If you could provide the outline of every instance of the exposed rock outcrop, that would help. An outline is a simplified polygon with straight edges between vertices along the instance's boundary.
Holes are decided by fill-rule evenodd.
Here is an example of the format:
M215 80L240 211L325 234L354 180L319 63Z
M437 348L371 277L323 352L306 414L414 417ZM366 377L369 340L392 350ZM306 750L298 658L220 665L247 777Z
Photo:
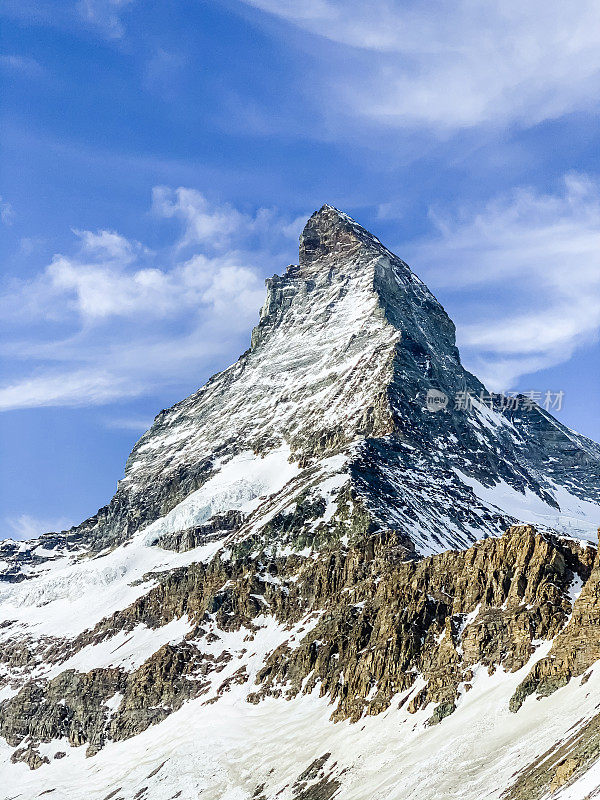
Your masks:
M257 677L258 686L249 686L248 702L258 702L267 695L290 697L317 687L335 703L333 718L357 720L364 714L381 714L397 696L413 713L431 704L430 724L436 724L454 712L459 695L467 690L475 669L516 671L529 662L541 641L553 639L558 650L600 620L600 611L588 601L598 582L596 549L518 525L499 538L489 538L464 551L450 551L421 560L406 560L407 552L394 532L371 536L367 543L343 551L327 550L315 559L293 555L268 561L215 559L206 565L197 564L169 573L155 589L74 641L66 656L141 624L157 629L186 614L193 626L181 645L164 645L136 670L99 669L83 674L69 670L52 679L33 681L0 706L0 733L12 746L64 738L73 746L85 744L92 755L108 740L132 737L179 708L184 701L208 692L211 674L220 672L233 656L224 650L219 657L202 651L209 622L222 631L246 630L250 641L266 611L290 629L312 613L314 622L303 637L284 641L267 658ZM248 679L242 667L218 691ZM585 587L575 604L570 592L575 584ZM118 706L109 714L106 705L114 695L120 695ZM587 666L595 660L592 654L580 662Z

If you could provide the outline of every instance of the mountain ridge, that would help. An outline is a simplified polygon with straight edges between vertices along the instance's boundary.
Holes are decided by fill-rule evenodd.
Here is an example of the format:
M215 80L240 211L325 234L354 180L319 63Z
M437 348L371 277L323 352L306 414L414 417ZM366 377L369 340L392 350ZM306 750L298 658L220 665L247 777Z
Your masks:
M455 342L455 327L443 308L409 267L351 218L327 204L310 217L300 238L300 263L267 280L267 294L247 352L190 397L161 412L132 450L115 497L106 507L65 536L97 549L125 540L137 530L164 517L213 478L220 465L234 458L280 453L282 469L294 477L286 462L317 472L317 461L344 456L349 480L372 511L375 526L400 528L421 552L434 552L449 546L467 546L475 539L470 530L497 535L512 521L533 522L555 528L552 517L562 515L556 492L568 492L566 516L575 534L579 515L585 517L583 498L599 501L600 446L571 432L534 404L527 410L501 409L482 384L462 366ZM428 481L450 486L449 493L430 514L418 507L417 495ZM443 391L449 406L433 414L427 409L427 391ZM252 487L238 486L240 498L231 508L219 507L215 512L243 511L244 498L251 503ZM454 532L446 535L437 521L450 504L458 511L447 523ZM490 503L486 488L500 485L509 502ZM531 493L541 512L531 519L514 511L532 504L526 493ZM461 392L473 398L471 408L457 409L454 400ZM375 487L370 462L382 467ZM258 488L272 493L276 486L265 479ZM189 527L205 521L190 512ZM411 507L408 516L397 504L400 491L403 508ZM488 395L492 400L489 409L480 399ZM594 523L585 529L594 538Z

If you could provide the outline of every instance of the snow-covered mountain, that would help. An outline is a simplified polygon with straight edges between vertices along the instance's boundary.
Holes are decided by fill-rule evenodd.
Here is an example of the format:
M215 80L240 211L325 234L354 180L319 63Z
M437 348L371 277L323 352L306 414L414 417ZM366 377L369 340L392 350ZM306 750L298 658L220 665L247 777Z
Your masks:
M6 797L30 798L49 790L55 798L261 798L500 798L542 798L551 788L575 799L589 791L600 733L595 717L596 659L600 657L600 572L593 543L600 520L600 446L570 430L529 399L494 396L460 364L453 322L409 267L348 216L326 205L309 219L301 237L299 263L267 281L267 297L248 352L187 399L162 412L134 448L110 504L76 528L26 543L3 541L0 592L3 683L0 716Z

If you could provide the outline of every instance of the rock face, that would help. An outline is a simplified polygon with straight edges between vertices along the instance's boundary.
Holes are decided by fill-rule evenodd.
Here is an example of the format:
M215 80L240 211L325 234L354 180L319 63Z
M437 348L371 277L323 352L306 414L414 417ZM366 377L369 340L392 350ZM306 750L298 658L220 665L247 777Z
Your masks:
M300 240L299 263L267 281L267 297L247 353L186 400L161 413L132 451L116 495L106 507L76 528L26 543L3 542L0 590L0 732L6 752L3 776L15 798L56 791L58 797L263 798L398 797L541 798L587 781L600 754L595 665L600 657L600 567L594 543L600 515L600 446L567 429L534 403L511 408L463 368L455 343L455 327L439 303L408 266L348 216L326 205L310 218ZM439 752L450 738L456 744L445 760L454 767L441 770ZM377 780L365 765L380 763L382 736L387 746ZM303 748L291 761L277 742L288 735L290 752ZM477 760L456 761L475 746L484 754ZM237 759L232 757L237 729L244 730ZM446 399L441 408L427 405L428 394ZM482 398L462 406L456 397ZM89 760L75 755L82 745Z
M532 642L554 639L564 627L571 612L569 589L576 579L590 581L591 550L541 536L531 526L511 527L503 537L482 542L465 551L451 551L419 561L394 563L387 548L379 541L366 575L349 586L342 581L326 586L316 606L326 608L326 617L313 630L310 638L288 654L285 647L273 653L257 677L269 686L286 682L288 694L316 686L339 702L333 718L349 717L356 722L364 713L377 714L388 707L393 697L413 688L417 674L426 680L426 687L412 698L412 710L438 702L431 723L452 712L460 685L464 691L476 664L494 670L500 666L512 673L522 668L536 650ZM580 655L581 673L598 659L595 651ZM351 562L364 556L363 548L348 555ZM575 606L578 619L586 600L582 597ZM581 635L581 627L576 627L573 636ZM315 636L319 642L318 651L314 646ZM342 574L349 572L345 563Z
M502 536L481 541L464 551L450 551L417 560L392 533L380 533L351 548L323 548L320 554L227 558L218 557L169 571L135 601L68 642L50 650L34 666L40 673L0 705L0 733L12 748L12 762L24 761L34 770L48 765L47 747L56 742L69 749L85 745L87 756L93 756L109 742L128 740L157 725L195 698L205 709L234 691L251 706L273 698L279 703L315 692L327 700L332 721L361 719L402 708L427 729L458 713L480 675L527 673L505 705L516 715L527 695L547 696L594 666L598 659L598 643L589 630L600 622L600 613L595 606L599 558L594 547L517 525ZM510 797L541 798L550 785L556 789L595 763L600 732L598 718L578 721L579 734L561 745L554 769L531 766L510 789ZM177 642L164 643L132 670L112 662L85 672L64 666L88 662L91 651L117 653L141 628L158 633L185 616L187 633ZM247 658L267 617L280 631L270 652ZM337 789L344 784L330 774L329 783ZM548 655L543 655L543 642L553 645ZM237 640L237 647L227 647L228 637Z
M511 709L517 711L527 696L534 693L542 696L550 694L568 683L572 677L581 675L600 658L600 561L597 553L591 574L582 589L574 606L570 622L554 640L549 654L538 662L526 679L519 687L511 701Z
M480 382L462 367L456 346L454 325L436 299L403 261L346 215L327 205L310 218L301 237L299 263L267 281L267 296L249 349L234 365L210 379L197 393L159 414L150 430L136 444L127 462L124 477L112 502L76 529L43 540L46 549L64 545L98 549L127 540L144 527L159 538L201 525L219 513L244 512L246 519L237 526L236 539L257 535L271 516L287 508L305 493L333 503L340 489L351 490L369 515L372 527L400 530L421 554L468 546L480 536L500 534L510 522L531 520L531 514L546 527L594 539L597 511L587 503L600 501L600 447L569 430L540 407L522 402L520 409L502 408L503 398L490 396ZM5 544L6 580L21 580L31 557L22 549L11 553ZM443 392L449 400L446 408L433 413L427 406L428 390ZM467 409L459 406L464 393L477 399Z

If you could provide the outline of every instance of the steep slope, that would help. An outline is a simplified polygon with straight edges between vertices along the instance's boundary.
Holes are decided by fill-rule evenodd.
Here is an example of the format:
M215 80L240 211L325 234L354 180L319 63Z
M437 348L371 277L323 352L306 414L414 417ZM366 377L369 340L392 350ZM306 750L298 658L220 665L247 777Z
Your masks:
M94 517L62 536L43 539L46 548L65 543L96 550L128 539L144 527L155 540L209 523L211 536L267 539L272 518L309 497L310 517L303 533L321 529L321 538L337 539L345 534L337 509L355 502L366 515L360 529L395 529L407 545L424 554L468 545L484 534L496 535L513 521L530 521L593 540L600 496L600 446L568 430L535 403L516 410L502 407L502 397L490 397L480 382L462 367L456 346L454 325L432 294L404 263L346 215L327 205L310 218L301 237L299 263L267 281L267 297L249 349L235 364L212 378L195 394L158 415L153 425L133 449L114 499ZM444 392L449 399L447 408L432 414L425 400L430 389ZM465 392L475 398L467 409L458 406L456 396ZM276 545L291 544L277 530ZM20 550L17 561L26 562L30 556ZM8 563L12 563L10 547L4 546Z
M454 398L461 392L486 398L484 386L462 367L455 343L455 328L445 311L409 267L347 216L326 205L309 220L301 237L299 266L289 267L284 277L272 277L250 350L232 367L210 380L198 393L160 415L132 452L115 506L127 510L111 528L112 536L127 535L143 511L145 521L161 517L231 457L240 459L244 476L225 477L224 486L193 496L157 528L163 533L203 522L210 514L235 508L253 512L250 523L240 526L240 537L261 528L275 507L280 510L332 472L347 478L377 527L395 528L423 553L467 546L484 532L499 533L511 519L528 520L527 513L549 526L594 536L595 523L585 524L586 508L578 499L599 500L600 450L597 445L571 433L540 408L499 413L477 401L467 410L455 408ZM261 469L252 456L275 458L274 452L299 467L291 483L285 484L286 472L276 467L279 480L248 485L248 476ZM452 401L448 409L433 414L426 407L428 389L442 390ZM261 493L279 494L268 508L255 502ZM500 488L497 504L485 491L476 492L479 486ZM321 468L322 461L334 455L340 460Z
M542 799L551 789L584 800L600 754L600 726L596 696L600 650L600 569L594 540L600 519L600 446L570 431L533 403L510 408L461 366L453 325L440 304L407 265L346 215L326 205L309 219L300 241L300 262L267 282L267 297L248 352L192 396L163 412L135 446L112 502L78 527L25 543L3 541L0 592L0 734L6 797L27 799L49 791L55 798L255 798L465 798ZM448 397L446 407L432 411L426 400L431 389ZM475 399L464 407L455 400L466 392Z

